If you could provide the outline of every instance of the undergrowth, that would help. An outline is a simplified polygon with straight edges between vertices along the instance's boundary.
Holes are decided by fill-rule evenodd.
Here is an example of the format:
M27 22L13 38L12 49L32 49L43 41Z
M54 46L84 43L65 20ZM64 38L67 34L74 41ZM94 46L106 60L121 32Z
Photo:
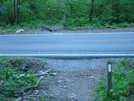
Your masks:
M112 72L112 84L113 86L111 90L109 91L106 90L106 77L101 78L96 88L96 92L97 92L95 101L133 101L134 97L134 63L131 63L131 60L127 59L122 61L121 61L118 67L114 68Z
M75 30L88 29L100 29L109 28L113 29L122 28L130 27L134 27L134 24L133 23L129 23L125 22L117 24L115 23L111 24L105 23L104 25L100 23L88 24L89 23L82 24L85 22L79 22L75 23L75 21L73 22L74 21L70 21L72 22L68 21L64 23L63 24L63 29L71 30ZM45 27L42 27L46 25L41 21L42 22L38 21L34 21L36 22L26 23L25 22L20 25L9 26L5 28L3 27L4 28L0 28L0 35L3 34L15 34L17 30L23 29L25 30L29 30L29 29L34 31L35 30L39 30ZM24 34L27 32L22 32L22 34ZM62 25L60 24L54 24L57 25Z
M46 64L45 62L42 62L38 60L34 59L23 58L11 57L0 57L0 101L8 101L10 98L10 101L15 101L12 99L17 98L21 96L25 96L23 95L27 93L30 94L34 91L32 89L24 93L25 92L21 89L23 89L28 86L34 86L36 83L38 79L34 74L41 69L47 69Z
M97 29L110 28L114 29L121 28L130 27L134 27L134 24L132 23L123 22L121 23L114 23L110 24L106 22L102 22L100 21L92 23L89 24L88 21L83 21L83 19L78 18L80 19L70 20L69 20L64 23L63 24L65 29L77 30L82 29Z
M15 30L22 29L38 29L42 27L40 26L46 25L50 25L63 24L64 28L67 29L75 30L80 29L91 29L108 28L129 27L134 27L134 0L129 0L129 2L126 0L111 0L110 2L107 0L18 0L20 1L14 0L0 0L0 34L5 34L10 33L11 35L14 31L13 28L14 26ZM11 30L6 30L6 29L10 29Z

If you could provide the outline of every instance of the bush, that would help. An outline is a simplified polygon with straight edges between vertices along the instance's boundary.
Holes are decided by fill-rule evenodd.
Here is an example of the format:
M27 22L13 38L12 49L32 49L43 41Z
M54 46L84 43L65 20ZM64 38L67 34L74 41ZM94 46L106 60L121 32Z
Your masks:
M68 20L64 23L63 24L66 29L68 29L72 27L82 27L86 25L88 21L88 19L86 19L82 17L83 18L68 19L70 20Z
M22 95L23 95L23 93L22 89L27 86L34 86L36 83L38 79L37 78L33 73L35 73L41 69L43 68L46 69L46 63L44 62L42 62L38 60L33 59L19 58L9 57L11 58L7 57L1 57L0 60L0 99L1 101L5 101L6 99L7 98L18 97Z
M106 79L105 77L100 79L100 81L99 81L97 86L96 89L97 94L96 95L96 99L94 100L99 101L133 101L134 98L133 94L134 96L134 70L128 66L130 66L130 60L123 60L122 62L121 60L119 67L113 69L112 74L112 83L113 87L111 91L107 91L106 88Z

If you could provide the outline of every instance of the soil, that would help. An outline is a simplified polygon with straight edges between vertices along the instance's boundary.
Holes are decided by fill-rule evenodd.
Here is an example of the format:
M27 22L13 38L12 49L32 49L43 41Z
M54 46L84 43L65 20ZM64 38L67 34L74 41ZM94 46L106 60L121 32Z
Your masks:
M51 77L45 78L44 82L45 84L49 83L48 84L45 88L41 88L46 92L46 94L50 95L50 97L48 101L52 101L53 98L56 101L93 101L95 94L96 81L101 77L103 77L105 73L103 69L99 69L97 70L92 70L76 71L72 72L62 71L57 71L57 76L53 77ZM47 90L46 88L47 86Z
M104 32L102 33L113 32L134 32L134 27L119 28L114 29L112 28L97 29L89 29L75 30L77 31L71 30L67 30L63 29L63 26L56 26L50 25L52 26L48 26L44 28L44 27L40 29L36 30L24 29L24 32L20 32L22 33L35 34L65 34L78 33L76 34L83 33L101 33Z
M45 77L43 81L42 82L43 85L42 86L40 89L40 93L44 92L42 93L48 95L50 95L49 96L46 101L94 101L95 95L96 94L95 89L97 85L97 81L102 77L105 77L106 75L107 62L110 60L110 61L114 62L113 67L113 68L117 66L119 64L115 63L124 59L122 58L114 58L110 59L104 58L106 59L88 59L72 60L54 59L47 59L43 60L46 61L51 68L53 68L52 72L56 72L57 74L58 75L54 76Z

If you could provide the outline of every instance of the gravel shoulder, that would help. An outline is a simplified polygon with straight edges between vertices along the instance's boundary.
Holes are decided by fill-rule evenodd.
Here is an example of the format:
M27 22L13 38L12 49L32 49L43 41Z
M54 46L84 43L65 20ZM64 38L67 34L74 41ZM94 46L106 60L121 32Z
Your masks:
M106 72L107 62L110 61L114 62L113 67L113 68L117 66L118 64L116 63L124 59L122 58L104 58L100 59L81 59L77 60L59 59L43 59L44 62L45 60L52 69L53 67L53 71L56 72L57 72L57 76L52 76L45 78L42 82L47 85L41 88L47 95L51 95L50 96L47 101L94 101L95 94L95 88L97 84L97 82L100 78L105 76L106 74Z

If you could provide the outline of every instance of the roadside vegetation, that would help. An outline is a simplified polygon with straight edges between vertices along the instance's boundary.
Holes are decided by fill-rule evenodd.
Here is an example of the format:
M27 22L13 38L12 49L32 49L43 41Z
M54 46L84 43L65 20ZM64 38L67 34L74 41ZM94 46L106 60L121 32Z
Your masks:
M113 87L111 91L107 91L106 88L106 77L100 79L96 88L96 92L97 92L95 101L133 101L134 97L134 63L132 63L130 59L125 59L127 60L124 60L119 63L119 67L114 68L112 72L112 83Z
M49 100L49 95L47 95L43 92L42 94L40 86L43 85L43 86L46 85L42 83L38 83L40 85L36 86L38 81L41 80L39 76L38 76L34 74L39 74L39 72L47 71L49 69L46 65L46 63L36 59L25 58L15 57L0 57L0 101L14 101L25 100L40 101L47 101L48 98ZM107 91L106 88L106 77L101 78L98 82L98 83L96 87L96 94L95 101L133 101L134 97L134 64L130 59L126 59L117 63L119 66L115 68L113 68L112 73L112 84L113 86L111 91Z
M14 32L14 30L19 29L39 29L43 27L45 25L63 25L65 29L70 29L74 30L81 29L89 29L104 28L108 28L129 27L134 27L134 1L132 0L110 0L112 1L104 0L1 0L0 3L0 33L4 34L7 33Z
M26 96L34 94L38 91L38 87L34 85L38 82L39 79L40 78L35 75L36 74L41 70L43 69L44 70L49 69L46 67L46 63L35 59L22 58L12 57L0 57L0 101L20 101L15 99ZM46 99L44 98L48 96L47 95L43 95L41 96L37 96L40 97L42 99ZM25 99L24 99L22 100L27 100Z

